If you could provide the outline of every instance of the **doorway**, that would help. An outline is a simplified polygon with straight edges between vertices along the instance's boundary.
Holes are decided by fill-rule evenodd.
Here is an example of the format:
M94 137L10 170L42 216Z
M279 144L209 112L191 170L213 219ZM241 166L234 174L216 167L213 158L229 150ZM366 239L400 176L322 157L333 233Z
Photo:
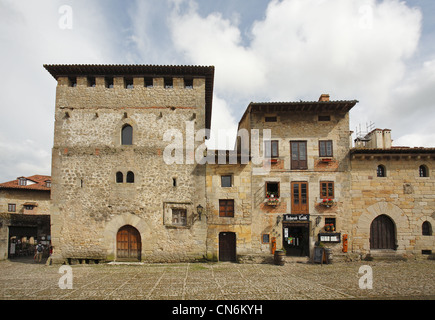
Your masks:
M309 256L309 223L298 223L283 223L283 246L286 251L286 256Z
M387 249L396 250L396 243L395 228L394 223L391 218L386 215L380 215L372 221L370 228L370 249Z
M141 261L141 237L139 231L131 225L127 225L120 228L117 234L117 260L126 261Z
M236 234L233 232L223 232L219 233L219 261L232 261L232 262L236 261Z

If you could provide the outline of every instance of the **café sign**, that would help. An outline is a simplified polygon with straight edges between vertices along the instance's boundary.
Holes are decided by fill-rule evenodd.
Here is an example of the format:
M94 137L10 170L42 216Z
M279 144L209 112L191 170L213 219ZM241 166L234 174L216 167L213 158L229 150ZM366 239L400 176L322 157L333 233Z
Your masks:
M310 214L284 214L284 215L283 221L286 222L305 221L308 222L309 220Z

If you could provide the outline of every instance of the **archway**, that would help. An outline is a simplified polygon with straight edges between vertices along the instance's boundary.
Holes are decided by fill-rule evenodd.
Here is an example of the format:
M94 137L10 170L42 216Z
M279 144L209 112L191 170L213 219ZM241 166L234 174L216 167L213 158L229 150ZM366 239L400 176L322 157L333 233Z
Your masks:
M375 218L372 222L370 228L370 249L389 249L396 250L396 236L395 227L394 223L392 219L386 215L382 214Z
M128 261L141 261L141 237L139 231L131 225L125 225L118 230L116 240L117 240L116 247L116 256L117 260Z

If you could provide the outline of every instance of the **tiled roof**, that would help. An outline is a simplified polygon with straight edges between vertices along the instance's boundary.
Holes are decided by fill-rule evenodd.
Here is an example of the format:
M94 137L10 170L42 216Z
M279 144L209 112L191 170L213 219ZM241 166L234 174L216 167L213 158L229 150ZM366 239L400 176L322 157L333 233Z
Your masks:
M3 183L0 184L0 189L16 189L31 190L48 191L52 190L48 187L46 187L46 181L49 180L51 181L51 176L39 175L32 175L34 176L24 177L25 178L35 183L33 184L28 185L22 186L24 185L19 185L18 180L18 179Z
M353 148L350 150L352 155L353 154L388 154L386 153L394 154L423 153L421 154L435 153L435 148L416 147L410 148L412 147L393 147L391 148L385 148L387 149L379 148Z

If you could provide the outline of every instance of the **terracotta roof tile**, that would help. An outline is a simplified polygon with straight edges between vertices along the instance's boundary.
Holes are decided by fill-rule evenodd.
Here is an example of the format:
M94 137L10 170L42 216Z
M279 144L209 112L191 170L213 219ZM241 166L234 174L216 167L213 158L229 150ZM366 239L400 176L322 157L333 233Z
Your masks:
M18 179L3 183L0 184L0 189L18 189L31 190L50 191L51 189L52 188L46 186L46 181L49 180L51 181L51 176L41 175L32 175L34 176L24 177L25 178L35 183L33 184L28 185L22 186L24 185L19 185L18 180Z

